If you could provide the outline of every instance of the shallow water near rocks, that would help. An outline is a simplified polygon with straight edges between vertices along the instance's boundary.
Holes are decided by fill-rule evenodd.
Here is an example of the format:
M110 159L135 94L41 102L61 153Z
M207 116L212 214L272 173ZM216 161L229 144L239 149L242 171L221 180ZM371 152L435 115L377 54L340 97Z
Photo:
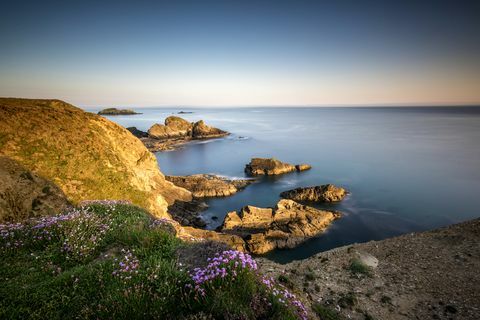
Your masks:
M271 259L283 263L308 257L319 252L351 243L382 239L406 233L426 230L463 221L480 216L480 107L358 108L303 108L223 108L197 109L179 108L135 109L142 115L106 117L126 127L133 126L145 131L156 122L163 123L164 118L181 110L194 112L180 116L191 121L203 119L206 123L231 132L229 137L191 143L178 150L156 154L162 172L167 175L184 175L200 173L210 173L239 178L244 177L244 166L253 157L274 157L293 164L307 163L313 166L311 170L299 173L295 172L276 177L265 177L233 196L206 200L210 207L203 215L212 229L220 225L227 212L249 205L264 207L275 205L281 192L292 188L332 183L346 188L352 193L341 203L314 205L319 208L339 210L345 215L333 224L325 234L291 250L278 250L266 256Z

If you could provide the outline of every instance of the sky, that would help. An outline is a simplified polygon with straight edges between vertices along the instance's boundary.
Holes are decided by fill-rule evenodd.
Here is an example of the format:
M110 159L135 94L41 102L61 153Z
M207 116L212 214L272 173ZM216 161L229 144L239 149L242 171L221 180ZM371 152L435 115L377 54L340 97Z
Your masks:
M3 3L0 18L0 96L35 98L58 98L82 107L141 106L324 106L347 105L447 105L480 104L480 1L303 1L299 0L185 1L27 1L17 0Z

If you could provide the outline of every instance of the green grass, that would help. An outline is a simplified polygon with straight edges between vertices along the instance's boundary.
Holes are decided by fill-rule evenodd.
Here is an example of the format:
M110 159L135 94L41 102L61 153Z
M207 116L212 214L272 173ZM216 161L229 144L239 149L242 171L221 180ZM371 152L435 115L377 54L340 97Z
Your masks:
M357 259L353 259L355 260L352 260L348 268L350 270L353 275L360 275L369 276L369 278L372 274L371 268L366 265L359 260Z
M336 311L325 305L318 303L315 304L311 306L313 310L318 316L321 320L342 320L343 318Z
M193 282L188 272L178 261L177 252L180 248L187 246L174 236L174 231L169 224L153 224L147 212L135 206L117 205L92 205L83 210L86 215L55 224L44 233L30 226L22 231L15 231L13 238L0 238L0 319L68 319L72 318L89 319L193 319L200 314L216 319L299 319L298 310L287 304L282 303L262 282L256 272L246 269L231 281L219 281L208 287L206 296L202 297L194 294L186 288ZM138 260L138 267L132 267L130 272L119 272L121 262L134 264ZM12 239L24 242L20 247L13 249L7 243L12 243ZM39 235L46 237L37 241ZM68 249L62 249L67 243Z

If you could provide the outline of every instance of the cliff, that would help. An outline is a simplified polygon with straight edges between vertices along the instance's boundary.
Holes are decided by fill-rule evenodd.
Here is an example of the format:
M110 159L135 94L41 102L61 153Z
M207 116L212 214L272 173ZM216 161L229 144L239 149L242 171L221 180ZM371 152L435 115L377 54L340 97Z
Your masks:
M155 156L147 150L141 141L136 138L126 129L100 116L86 112L74 106L59 100L39 100L8 98L0 98L0 155L16 160L27 169L56 184L73 204L89 199L112 199L127 200L148 210L157 217L169 217L166 208L177 200L191 201L191 193L166 181L158 166Z

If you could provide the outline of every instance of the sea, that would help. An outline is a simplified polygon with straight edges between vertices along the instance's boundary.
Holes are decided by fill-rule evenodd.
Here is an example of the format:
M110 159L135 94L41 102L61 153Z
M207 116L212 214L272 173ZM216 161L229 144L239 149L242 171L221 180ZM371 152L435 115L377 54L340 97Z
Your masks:
M293 249L275 251L265 256L281 264L307 258L319 252L345 245L383 239L404 234L428 230L480 217L480 107L289 107L201 108L172 107L168 108L135 108L143 114L124 116L108 116L107 118L125 127L133 126L145 131L155 123L162 123L169 115L178 115L190 121L204 120L208 124L228 131L232 134L224 138L192 142L175 151L155 153L161 170L166 175L215 174L233 178L244 178L244 166L254 157L273 157L292 164L305 163L312 165L312 169L304 172L295 172L273 177L264 177L244 190L230 197L207 199L208 209L202 214L210 230L220 226L226 213L246 206L273 207L278 201L280 192L295 188L331 183L345 188L351 193L341 203L319 204L314 207L342 211L343 217L332 224L325 233ZM180 111L193 113L176 114ZM86 110L96 112L99 108Z

